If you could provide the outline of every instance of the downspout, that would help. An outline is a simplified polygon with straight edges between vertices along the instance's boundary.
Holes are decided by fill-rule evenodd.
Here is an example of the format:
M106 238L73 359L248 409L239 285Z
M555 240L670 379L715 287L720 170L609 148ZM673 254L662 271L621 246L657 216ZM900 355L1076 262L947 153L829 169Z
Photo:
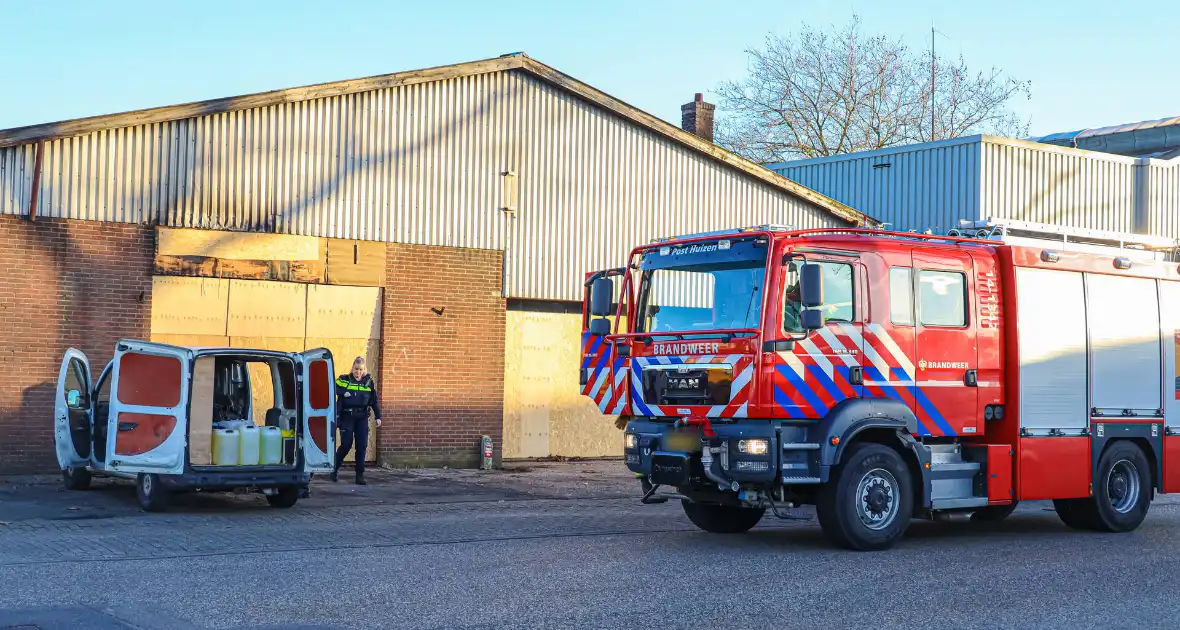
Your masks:
M44 140L37 142L35 149L35 158L32 185L28 215L30 221L35 221L42 167L43 148Z

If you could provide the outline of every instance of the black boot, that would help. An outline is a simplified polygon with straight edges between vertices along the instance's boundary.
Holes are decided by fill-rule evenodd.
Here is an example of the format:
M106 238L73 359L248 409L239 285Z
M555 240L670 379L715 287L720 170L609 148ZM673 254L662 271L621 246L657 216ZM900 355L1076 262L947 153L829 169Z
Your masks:
M330 481L334 483L338 481L338 475L337 471L334 470L329 476Z
M359 485L367 485L367 483L364 478L362 472L361 474L357 474L356 479L356 484Z

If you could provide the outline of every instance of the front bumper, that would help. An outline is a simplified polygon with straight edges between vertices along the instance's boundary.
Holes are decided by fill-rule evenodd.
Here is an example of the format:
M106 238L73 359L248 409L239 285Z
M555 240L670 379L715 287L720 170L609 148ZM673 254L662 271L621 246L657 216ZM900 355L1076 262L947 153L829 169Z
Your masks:
M624 455L627 469L649 478L653 484L680 487L699 484L712 485L717 481L714 476L719 476L726 481L741 484L760 485L775 482L779 477L780 468L783 464L779 449L779 427L766 423L747 421L737 423L711 425L717 436L709 439L708 444L721 450L717 453L710 453L710 457L702 458L702 442L700 428L676 428L670 423L636 419L628 424L626 432L636 436L634 448L625 448ZM738 447L740 440L761 439L768 441L767 453L756 455L741 452ZM713 476L708 475L703 462L710 460Z

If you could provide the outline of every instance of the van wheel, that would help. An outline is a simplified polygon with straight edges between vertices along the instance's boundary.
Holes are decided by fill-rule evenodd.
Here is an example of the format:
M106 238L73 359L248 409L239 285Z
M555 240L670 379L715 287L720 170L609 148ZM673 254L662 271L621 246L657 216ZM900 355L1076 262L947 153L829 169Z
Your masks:
M824 534L832 543L844 548L861 551L883 550L889 548L904 534L910 523L913 499L910 474L902 457L891 448L876 443L855 443L843 454L842 462L833 472L832 478L820 492L816 502L817 516Z
M682 499L682 507L691 522L703 531L720 534L743 533L754 527L763 517L765 509L698 503Z
M1003 520L1010 516L1015 509L1018 502L1014 501L1006 505L997 505L987 506L974 511L971 516L971 521L982 522L998 522Z
M289 508L294 506L299 499L300 491L299 487L284 487L278 489L275 494L265 495L268 503L271 507L280 508Z
M154 474L140 473L137 478L137 499L140 506L146 512L162 512L166 510L170 502L170 493L161 483L159 475Z
M63 470L63 482L65 489L73 491L81 491L89 489L92 478L90 471L84 468L75 468L71 467Z

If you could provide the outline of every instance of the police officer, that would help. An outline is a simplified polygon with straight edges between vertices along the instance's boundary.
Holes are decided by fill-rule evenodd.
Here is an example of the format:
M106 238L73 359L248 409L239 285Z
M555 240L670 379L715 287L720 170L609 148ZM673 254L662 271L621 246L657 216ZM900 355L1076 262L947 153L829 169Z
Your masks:
M363 477L368 437L368 428L369 410L372 409L378 428L382 424L375 386L372 378L367 371L364 357L357 356L354 361L350 373L338 377L336 381L336 404L340 441L335 457L335 468L329 479L335 483L338 479L338 471L345 457L353 446L354 436L356 443L356 454L355 459L356 481L357 485L367 485Z

